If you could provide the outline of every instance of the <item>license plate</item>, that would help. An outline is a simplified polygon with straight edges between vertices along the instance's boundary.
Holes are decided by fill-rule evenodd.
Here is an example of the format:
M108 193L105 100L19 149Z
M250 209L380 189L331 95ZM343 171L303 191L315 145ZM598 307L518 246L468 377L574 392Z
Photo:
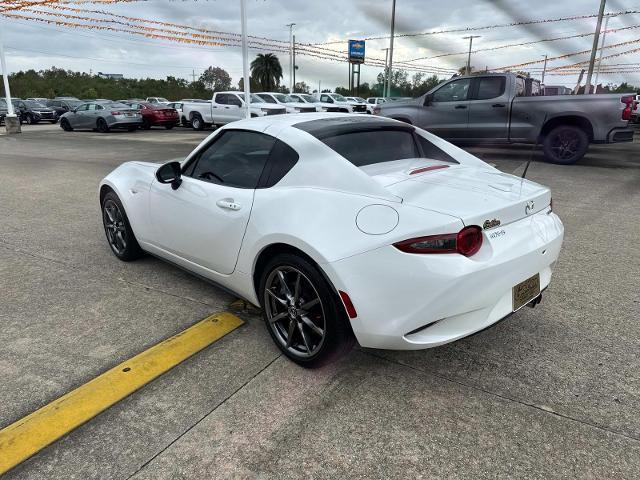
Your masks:
M126 113L125 115L128 117L133 117L136 115L133 113Z
M539 274L535 274L535 275L513 287L512 291L513 307L513 311L516 311L540 295L540 279Z

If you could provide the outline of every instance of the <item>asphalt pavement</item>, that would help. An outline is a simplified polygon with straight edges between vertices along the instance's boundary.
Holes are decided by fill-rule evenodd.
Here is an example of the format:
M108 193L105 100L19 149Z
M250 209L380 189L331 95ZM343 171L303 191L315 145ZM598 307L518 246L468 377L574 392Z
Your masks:
M632 144L593 146L584 161L570 167L548 164L529 146L469 148L471 152L506 172L520 174L530 156L534 159L526 177L552 187L554 208L566 226L565 244L550 287L536 309L525 308L489 330L452 344L426 351L398 352L356 348L346 359L320 370L304 370L281 356L255 312L236 312L246 323L7 473L6 479L384 478L637 478L640 471L640 226L640 137ZM0 137L0 428L9 425L114 366L216 312L229 311L233 296L151 256L129 264L117 261L105 242L97 196L97 182L120 163L131 160L163 162L187 155L208 133L183 129L109 133L62 132L58 125L24 126L22 135Z

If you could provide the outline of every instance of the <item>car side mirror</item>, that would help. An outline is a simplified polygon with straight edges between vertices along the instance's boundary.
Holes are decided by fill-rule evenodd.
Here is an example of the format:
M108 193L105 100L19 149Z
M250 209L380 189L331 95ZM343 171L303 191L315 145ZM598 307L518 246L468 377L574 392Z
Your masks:
M433 94L427 94L426 96L425 94L424 106L428 106L432 105L433 101Z
M163 165L156 171L155 176L159 183L166 184L171 184L172 189L175 190L180 186L182 182L181 175L181 166L179 162L175 161L174 162L170 162Z

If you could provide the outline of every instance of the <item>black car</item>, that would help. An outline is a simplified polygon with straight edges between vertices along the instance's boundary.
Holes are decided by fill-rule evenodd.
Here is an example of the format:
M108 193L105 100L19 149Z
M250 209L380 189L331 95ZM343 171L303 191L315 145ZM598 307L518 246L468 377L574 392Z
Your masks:
M5 100L0 99L0 123L1 125L4 121L4 119L8 112L6 102Z
M51 108L55 111L58 117L62 116L65 113L73 110L82 104L83 102L79 100L65 99L54 99L46 102L46 105Z
M58 116L55 110L39 102L30 100L14 100L13 105L17 115L21 117L22 121L28 124L33 124L38 123L41 121L47 121L51 123L57 123L58 119Z

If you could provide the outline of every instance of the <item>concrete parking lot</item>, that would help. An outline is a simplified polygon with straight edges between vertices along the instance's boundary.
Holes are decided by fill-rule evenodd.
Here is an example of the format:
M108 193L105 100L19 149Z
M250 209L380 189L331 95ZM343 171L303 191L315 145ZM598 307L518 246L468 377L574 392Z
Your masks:
M526 177L552 187L554 208L566 225L565 245L554 278L540 305L522 310L489 330L450 345L415 353L355 349L347 358L322 370L304 370L280 355L256 313L238 312L245 324L10 471L6 479L347 478L638 478L640 467L640 223L640 135L633 144L595 146L578 166L544 164L537 153ZM136 159L161 162L186 155L207 133L184 129L110 133L62 132L57 125L34 125L18 136L0 136L0 428L12 423L129 358L213 313L228 311L234 297L153 257L122 264L110 253L102 228L96 188L101 178L122 162ZM469 149L505 172L521 174L532 147Z

